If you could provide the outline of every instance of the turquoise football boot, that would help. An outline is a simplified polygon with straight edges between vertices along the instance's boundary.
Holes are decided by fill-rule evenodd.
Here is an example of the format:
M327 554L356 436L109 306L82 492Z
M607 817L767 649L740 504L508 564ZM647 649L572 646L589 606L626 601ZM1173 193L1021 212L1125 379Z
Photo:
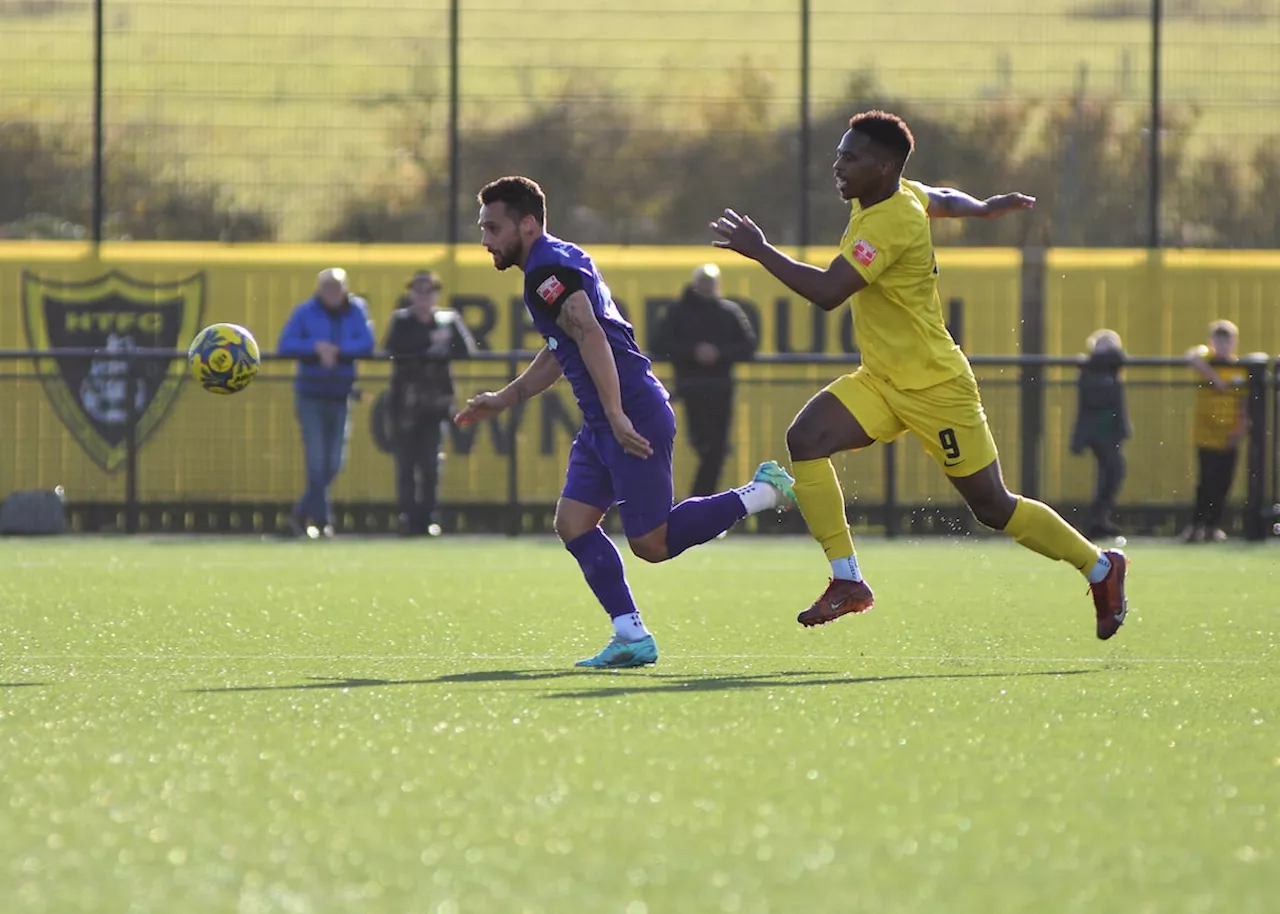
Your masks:
M794 489L794 478L777 462L772 460L760 464L753 478L753 482L766 484L776 489L785 499L785 504L779 507L778 511L788 511L798 507L798 503Z
M594 657L578 661L574 666L582 668L608 668L615 669L637 667L654 664L659 657L655 639L650 635L636 642L623 642L615 635L602 651Z

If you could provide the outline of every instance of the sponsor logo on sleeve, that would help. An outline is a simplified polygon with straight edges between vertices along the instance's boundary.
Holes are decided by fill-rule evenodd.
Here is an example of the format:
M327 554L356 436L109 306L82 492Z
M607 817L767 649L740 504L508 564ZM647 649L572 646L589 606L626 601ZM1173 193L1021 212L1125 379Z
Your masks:
M864 239L859 239L855 244L853 248L853 256L856 261L865 267L869 267L878 255L877 249Z
M553 275L547 278L537 287L536 292L539 297L549 304L555 304L565 292L565 287L558 278Z

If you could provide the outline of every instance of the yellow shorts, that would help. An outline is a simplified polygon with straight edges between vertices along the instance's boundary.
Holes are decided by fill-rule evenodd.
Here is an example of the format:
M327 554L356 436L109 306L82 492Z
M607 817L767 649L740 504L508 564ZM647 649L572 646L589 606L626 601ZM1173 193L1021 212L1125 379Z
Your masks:
M924 389L902 391L861 369L834 381L825 388L840 400L872 439L888 443L910 430L948 476L963 477L982 471L997 459L998 452L987 422L976 381L970 372Z

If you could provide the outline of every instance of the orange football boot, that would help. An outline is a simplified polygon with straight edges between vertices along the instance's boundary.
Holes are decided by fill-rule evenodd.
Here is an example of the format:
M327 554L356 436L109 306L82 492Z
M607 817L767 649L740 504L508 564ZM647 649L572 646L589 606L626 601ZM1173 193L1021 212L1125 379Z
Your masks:
M873 592L864 581L854 581L843 579L832 579L824 592L813 605L798 615L797 620L803 626L810 627L828 623L846 614L863 612L872 608L874 604Z
M1127 613L1127 599L1125 591L1125 583L1129 561L1125 554L1118 550L1106 550L1102 553L1111 561L1111 568L1106 577L1099 583L1090 585L1095 607L1097 620L1097 637L1105 641L1115 635L1125 620Z

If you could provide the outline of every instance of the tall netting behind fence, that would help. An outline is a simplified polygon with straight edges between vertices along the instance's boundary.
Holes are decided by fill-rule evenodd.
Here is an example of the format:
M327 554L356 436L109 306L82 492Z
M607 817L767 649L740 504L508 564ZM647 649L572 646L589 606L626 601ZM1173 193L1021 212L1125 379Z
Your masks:
M92 140L94 33L89 5L79 0L0 0L0 147L0 238L73 238L88 235L92 213Z
M461 186L469 194L487 179L512 172L526 172L543 182L551 198L556 228L570 237L629 244L704 242L707 222L730 204L755 212L767 212L792 237L797 167L776 174L775 163L795 160L800 26L796 5L788 0L693 3L665 0L642 4L615 0L552 0L531 4L500 0L475 0L464 7L460 50L462 91ZM474 211L468 199L462 231L474 224Z
M278 240L373 239L373 235L439 236L443 226L427 207L427 188L439 189L446 178L445 149L447 66L450 39L448 7L439 0L361 0L355 4L318 0L275 0L218 5L164 0L107 0L105 88L109 170L106 196L113 229L164 239Z
M1140 0L993 0L979 5L922 0L886 7L821 0L709 0L693 5L675 0L423 0L235 0L219 5L171 0L102 0L105 237L247 241L435 242L470 237L473 190L493 175L526 170L547 184L559 229L587 243L701 243L708 215L730 204L756 213L779 242L819 242L838 231L842 213L827 176L832 148L849 113L876 104L906 114L921 141L912 173L987 193L1014 186L1041 198L1037 218L939 226L941 243L1097 246L1187 245L1268 247L1280 242L1272 201L1280 189L1280 65L1278 0L1182 0L1164 3L1160 47L1162 164L1158 213L1151 203L1153 3ZM0 0L0 164L0 222L7 232L50 236L90 222L95 14L90 0Z
M1165 1L1166 17L1161 35L1163 95L1168 112L1166 138L1171 187L1165 198L1164 232L1170 244L1210 247L1280 247L1280 222L1272 202L1280 196L1280 53L1280 3L1275 0L1208 0L1174 3Z
M935 228L938 243L1020 244L1029 240L1057 244L1143 245L1147 243L1146 216L1149 187L1146 160L1149 137L1143 129L1149 114L1150 28L1141 19L1117 18L1077 0L1002 0L979 4L911 3L873 12L828 0L817 0L814 9L813 87L817 152L814 160L820 218L827 224L840 221L840 202L831 192L827 164L845 118L858 110L879 105L901 113L913 127L918 147L908 173L926 182L961 185L980 196L1013 190L1034 194L1040 203L1037 217L993 223L940 223Z

